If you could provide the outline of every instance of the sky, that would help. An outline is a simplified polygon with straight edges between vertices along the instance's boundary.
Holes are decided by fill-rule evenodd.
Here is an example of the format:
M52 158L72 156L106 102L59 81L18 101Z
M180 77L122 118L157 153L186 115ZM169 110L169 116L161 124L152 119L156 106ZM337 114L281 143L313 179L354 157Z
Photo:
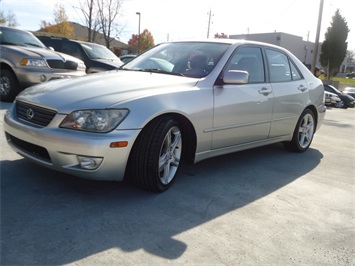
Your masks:
M250 0L246 1L236 0L132 0L121 0L122 4L119 13L119 18L116 22L120 29L119 39L126 44L133 34L138 34L139 22L139 16L135 13L139 11L141 15L140 32L146 29L150 31L156 43L172 40L199 38L207 38L209 28L210 39L217 33L224 33L228 35L241 34L254 34L258 33L283 32L301 37L315 43L316 37L320 0ZM60 3L65 7L69 20L85 25L85 21L79 8L79 3L86 0L1 0L0 9L6 13L10 11L16 15L16 19L19 24L18 28L33 31L38 30L42 20L53 23L54 21L53 15L56 5ZM324 0L321 27L319 38L322 42L327 29L331 25L332 17L338 9L347 22L350 31L348 37L348 49L355 52L355 20L353 4L353 0Z

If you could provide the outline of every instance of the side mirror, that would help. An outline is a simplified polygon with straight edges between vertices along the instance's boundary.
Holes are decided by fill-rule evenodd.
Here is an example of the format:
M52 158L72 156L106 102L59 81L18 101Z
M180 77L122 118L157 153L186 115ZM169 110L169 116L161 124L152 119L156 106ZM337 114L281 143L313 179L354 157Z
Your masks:
M224 74L223 81L226 84L248 84L249 74L247 71L235 70L230 70Z

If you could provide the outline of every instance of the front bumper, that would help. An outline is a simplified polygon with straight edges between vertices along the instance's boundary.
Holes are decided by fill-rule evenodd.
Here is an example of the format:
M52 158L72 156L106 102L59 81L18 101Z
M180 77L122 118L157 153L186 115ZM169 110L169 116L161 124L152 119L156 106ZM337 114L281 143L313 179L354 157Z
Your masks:
M126 166L132 145L134 140L138 134L140 130L116 130L104 134L83 132L72 130L59 128L58 126L65 116L57 115L47 127L43 128L35 127L25 124L16 118L13 109L9 109L5 115L4 120L4 128L8 144L18 153L22 156L36 163L51 169L87 179L121 181L124 177ZM102 162L98 168L91 170L83 169L80 163L80 157L95 158L102 158ZM128 141L128 146L121 148L110 148L110 143L118 141Z
M60 70L53 71L53 69L49 69L46 71L42 70L44 69L28 68L16 68L15 71L21 87L26 88L30 86L48 81L55 80L55 79L72 78L82 76L87 74L83 71L68 71L64 70L58 71Z

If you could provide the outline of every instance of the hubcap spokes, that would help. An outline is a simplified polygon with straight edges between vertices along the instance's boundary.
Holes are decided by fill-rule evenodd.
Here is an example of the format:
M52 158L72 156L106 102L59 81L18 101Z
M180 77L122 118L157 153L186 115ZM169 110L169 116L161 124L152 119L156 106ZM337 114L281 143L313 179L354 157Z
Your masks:
M309 114L307 114L303 119L300 125L299 130L299 144L302 148L306 148L310 143L312 141L314 130L314 124L313 117Z
M162 184L166 185L171 182L178 168L180 161L182 148L181 146L182 144L181 133L178 127L173 127L167 133L163 142L160 154L159 162L159 166L160 180Z

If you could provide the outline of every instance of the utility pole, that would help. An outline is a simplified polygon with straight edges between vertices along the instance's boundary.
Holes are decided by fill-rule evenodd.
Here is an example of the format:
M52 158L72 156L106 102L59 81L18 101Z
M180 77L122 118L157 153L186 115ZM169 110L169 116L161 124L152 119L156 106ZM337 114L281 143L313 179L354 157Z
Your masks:
M212 16L211 9L210 10L208 13L209 19L208 21L208 25L207 38L209 38L210 31L211 17Z
M319 39L321 24L322 19L323 7L324 0L320 0L320 5L319 10L318 21L316 37L315 45L314 50L313 58L311 68L311 72L314 74L315 67L318 55Z

